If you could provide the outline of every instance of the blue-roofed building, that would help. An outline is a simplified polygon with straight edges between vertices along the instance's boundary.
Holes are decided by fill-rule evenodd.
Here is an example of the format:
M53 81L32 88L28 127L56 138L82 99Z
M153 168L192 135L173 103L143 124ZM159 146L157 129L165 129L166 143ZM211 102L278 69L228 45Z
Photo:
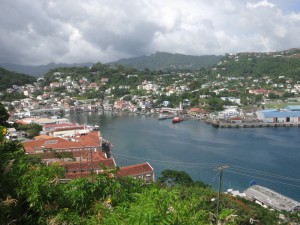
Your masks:
M300 106L289 106L284 109L271 109L259 111L257 111L257 118L262 121L268 123L300 123Z
M291 106L287 106L286 109L289 111L300 111L300 105L295 105Z

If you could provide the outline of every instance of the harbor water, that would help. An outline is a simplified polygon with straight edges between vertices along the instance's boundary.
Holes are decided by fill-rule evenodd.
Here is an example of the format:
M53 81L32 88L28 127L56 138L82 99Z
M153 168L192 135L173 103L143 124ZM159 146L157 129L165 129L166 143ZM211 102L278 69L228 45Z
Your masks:
M124 166L146 162L150 163L154 169L156 177L160 176L160 172L165 169L179 170L187 172L195 181L200 180L217 190L218 184L218 172L216 168L223 165L230 166L223 171L222 187L224 192L227 188L243 191L248 187L250 182L254 180L257 184L267 187L296 200L300 201L300 127L231 128L215 128L201 121L192 119L173 124L170 119L159 120L154 116L139 115L128 113L116 113L102 111L71 114L69 121L89 125L99 125L103 138L111 141L114 146L112 154L118 166Z

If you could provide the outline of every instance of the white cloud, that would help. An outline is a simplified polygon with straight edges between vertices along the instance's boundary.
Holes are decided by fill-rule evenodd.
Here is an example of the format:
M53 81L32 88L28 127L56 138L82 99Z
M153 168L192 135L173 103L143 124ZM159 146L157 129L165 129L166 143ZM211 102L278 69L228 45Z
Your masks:
M271 7L272 9L275 5L266 0L262 0L264 1L261 1L257 3L247 3L247 7L250 8L266 7Z
M0 16L0 62L9 62L27 64L39 64L53 62L64 62L69 63L93 61L109 62L125 57L131 57L150 54L156 51L162 51L195 55L212 54L221 54L248 51L275 51L295 47L299 47L298 38L300 31L300 13L293 7L292 0L281 1L275 0L256 1L252 0L183 0L146 0L142 1L130 0L125 1L119 0L82 0L45 0L41 1L35 0L30 1L16 0L1 0L0 5L2 12Z

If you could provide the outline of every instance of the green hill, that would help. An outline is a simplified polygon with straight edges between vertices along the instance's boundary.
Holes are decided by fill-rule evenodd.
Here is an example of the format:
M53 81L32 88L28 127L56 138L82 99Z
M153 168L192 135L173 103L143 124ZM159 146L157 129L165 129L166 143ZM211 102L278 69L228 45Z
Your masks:
M246 53L240 53L233 55L228 54L223 57L221 61L216 68L217 73L222 75L235 76L242 76L247 77L251 76L259 78L264 76L268 76L271 78L277 78L280 76L296 80L300 79L300 49L291 49L283 51L279 52L259 53L252 52Z
M184 69L193 70L197 70L211 66L219 62L222 56L209 55L199 56L195 56L179 54L174 54L163 52L157 52L149 56L143 56L127 59L122 59L115 62L110 63L111 65L116 64L136 68L142 70L146 69L155 70L177 70Z
M23 86L21 85L27 84L31 84L35 82L36 80L37 79L31 76L14 72L9 71L1 67L0 68L0 90L4 90L8 88L10 88L14 85Z

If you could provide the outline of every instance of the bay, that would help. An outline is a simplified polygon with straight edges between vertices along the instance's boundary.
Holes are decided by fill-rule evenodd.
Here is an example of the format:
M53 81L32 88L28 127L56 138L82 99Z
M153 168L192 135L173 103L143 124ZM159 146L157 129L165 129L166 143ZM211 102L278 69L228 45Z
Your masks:
M223 192L229 188L243 191L249 186L249 182L255 180L257 184L267 187L296 200L300 202L300 171L299 167L300 159L300 128L296 127L264 128L215 128L210 125L198 120L186 120L180 123L172 124L171 120L159 120L154 116L139 115L128 113L115 113L102 111L71 114L69 120L80 124L99 125L102 137L113 143L113 155L118 166L124 166L146 162L150 163L154 169L156 177L160 176L160 172L165 169L185 171L192 177L194 181L199 180L211 185L216 190L218 186L218 173L216 168L223 165L230 166L223 170L222 188Z

